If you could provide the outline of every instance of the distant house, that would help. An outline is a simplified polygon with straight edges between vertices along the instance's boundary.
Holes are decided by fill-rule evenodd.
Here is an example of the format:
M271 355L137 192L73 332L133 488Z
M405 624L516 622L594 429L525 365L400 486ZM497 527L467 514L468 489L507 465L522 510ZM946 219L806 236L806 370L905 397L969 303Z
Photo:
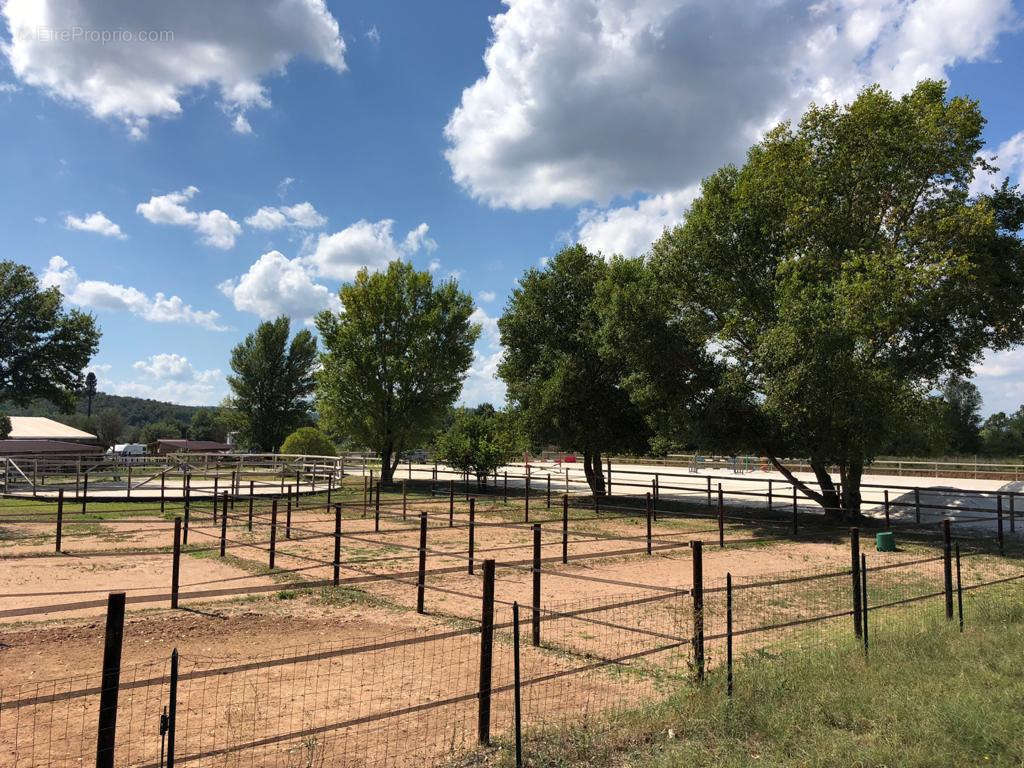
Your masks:
M233 447L227 443L213 441L176 439L157 439L157 453L161 454L182 453L230 453Z
M8 437L9 440L61 441L75 443L91 443L97 440L97 436L44 417L18 416L10 416L11 426L11 431Z

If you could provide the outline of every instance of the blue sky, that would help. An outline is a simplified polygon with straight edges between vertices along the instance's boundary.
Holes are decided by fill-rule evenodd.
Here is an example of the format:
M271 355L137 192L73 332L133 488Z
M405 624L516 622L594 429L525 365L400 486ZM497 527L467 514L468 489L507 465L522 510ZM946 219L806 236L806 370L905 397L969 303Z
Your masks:
M978 97L988 118L986 153L1016 182L1024 169L1024 127L1019 86L1024 69L1021 9L1008 0L835 0L822 3L672 0L515 0L509 4L464 0L431 3L298 0L183 0L171 9L132 0L7 0L0 24L0 219L7 257L27 264L98 318L104 334L95 365L103 390L191 403L216 403L225 395L228 351L262 319L284 312L298 325L334 300L338 285L363 264L375 268L398 255L442 277L453 274L476 299L485 332L463 396L466 403L504 399L493 373L500 353L494 322L518 276L575 238L609 252L641 253L665 226L681 221L699 179L724 162L739 160L745 148L777 120L798 115L809 101L846 100L874 80L900 93L925 76L946 77L953 93ZM986 411L1014 409L1024 401L1024 353L1014 350L986 358L977 371Z

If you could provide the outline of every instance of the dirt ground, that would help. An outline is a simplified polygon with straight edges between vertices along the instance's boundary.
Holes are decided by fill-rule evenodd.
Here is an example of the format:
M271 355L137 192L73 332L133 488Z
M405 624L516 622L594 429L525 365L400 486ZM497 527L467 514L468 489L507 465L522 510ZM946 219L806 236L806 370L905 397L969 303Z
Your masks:
M229 516L227 558L218 558L220 526L196 519L180 566L181 608L171 611L165 599L172 579L167 520L99 521L65 539L65 555L48 554L47 524L8 524L0 550L0 766L79 765L94 753L106 592L128 592L118 729L118 764L147 765L159 759L159 715L168 701L167 675L172 648L181 654L177 755L253 766L419 765L472 745L476 739L483 559L496 559L493 731L500 734L510 726L511 604L521 607L525 714L538 724L656 697L672 676L686 673L691 659L693 540L701 539L709 632L718 625L725 575L745 584L810 570L843 572L851 561L845 538L818 535L801 540L766 540L767 527L727 524L721 550L714 519L660 519L652 525L652 554L646 554L646 519L598 516L589 510L573 510L568 531L569 564L562 564L561 511L534 504L532 519L542 519L540 648L532 646L533 531L520 506L490 501L478 507L474 527L474 574L468 574L469 512L460 499L449 528L447 499L410 501L403 520L399 501L386 504L377 528L372 509L346 508L343 523L341 588L319 586L332 575L334 517L321 507L293 511L290 532L279 514L274 572L268 572L269 515L257 511L253 532L247 531L244 508ZM781 588L750 588L739 597L750 622L795 615L810 606L846 605L849 574L805 591L794 606ZM884 583L940 583L933 550L915 544L895 553L867 552L872 565L908 563ZM428 513L424 615L417 614L418 513Z

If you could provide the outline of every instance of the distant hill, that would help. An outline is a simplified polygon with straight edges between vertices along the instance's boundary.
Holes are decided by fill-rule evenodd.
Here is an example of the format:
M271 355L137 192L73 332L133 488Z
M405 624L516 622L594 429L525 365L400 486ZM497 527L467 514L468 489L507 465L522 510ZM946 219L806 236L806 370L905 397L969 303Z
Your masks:
M92 412L93 416L106 409L112 409L120 415L126 427L136 427L140 428L152 423L162 421L175 421L188 424L196 412L205 411L216 412L216 407L192 406L182 405L150 399L114 395L98 392L93 399ZM0 412L13 416L44 416L63 422L69 415L60 411L54 404L44 400L38 400L25 407L20 407L0 403ZM80 397L74 414L84 415L87 409L86 398Z

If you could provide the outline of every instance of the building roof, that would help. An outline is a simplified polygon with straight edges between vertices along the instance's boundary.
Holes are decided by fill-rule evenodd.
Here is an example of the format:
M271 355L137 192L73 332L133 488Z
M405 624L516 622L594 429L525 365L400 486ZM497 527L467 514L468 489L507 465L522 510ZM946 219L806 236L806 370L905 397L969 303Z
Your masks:
M96 436L45 417L21 416L9 416L12 428L8 439L29 440L56 440L91 441L96 440Z
M50 454L90 455L95 454L101 454L103 451L102 446L71 442L50 440L20 439L6 439L0 441L0 456L16 456Z
M214 441L175 439L157 439L158 448L166 450L186 451L191 452L224 452L232 450L232 446L226 443Z

